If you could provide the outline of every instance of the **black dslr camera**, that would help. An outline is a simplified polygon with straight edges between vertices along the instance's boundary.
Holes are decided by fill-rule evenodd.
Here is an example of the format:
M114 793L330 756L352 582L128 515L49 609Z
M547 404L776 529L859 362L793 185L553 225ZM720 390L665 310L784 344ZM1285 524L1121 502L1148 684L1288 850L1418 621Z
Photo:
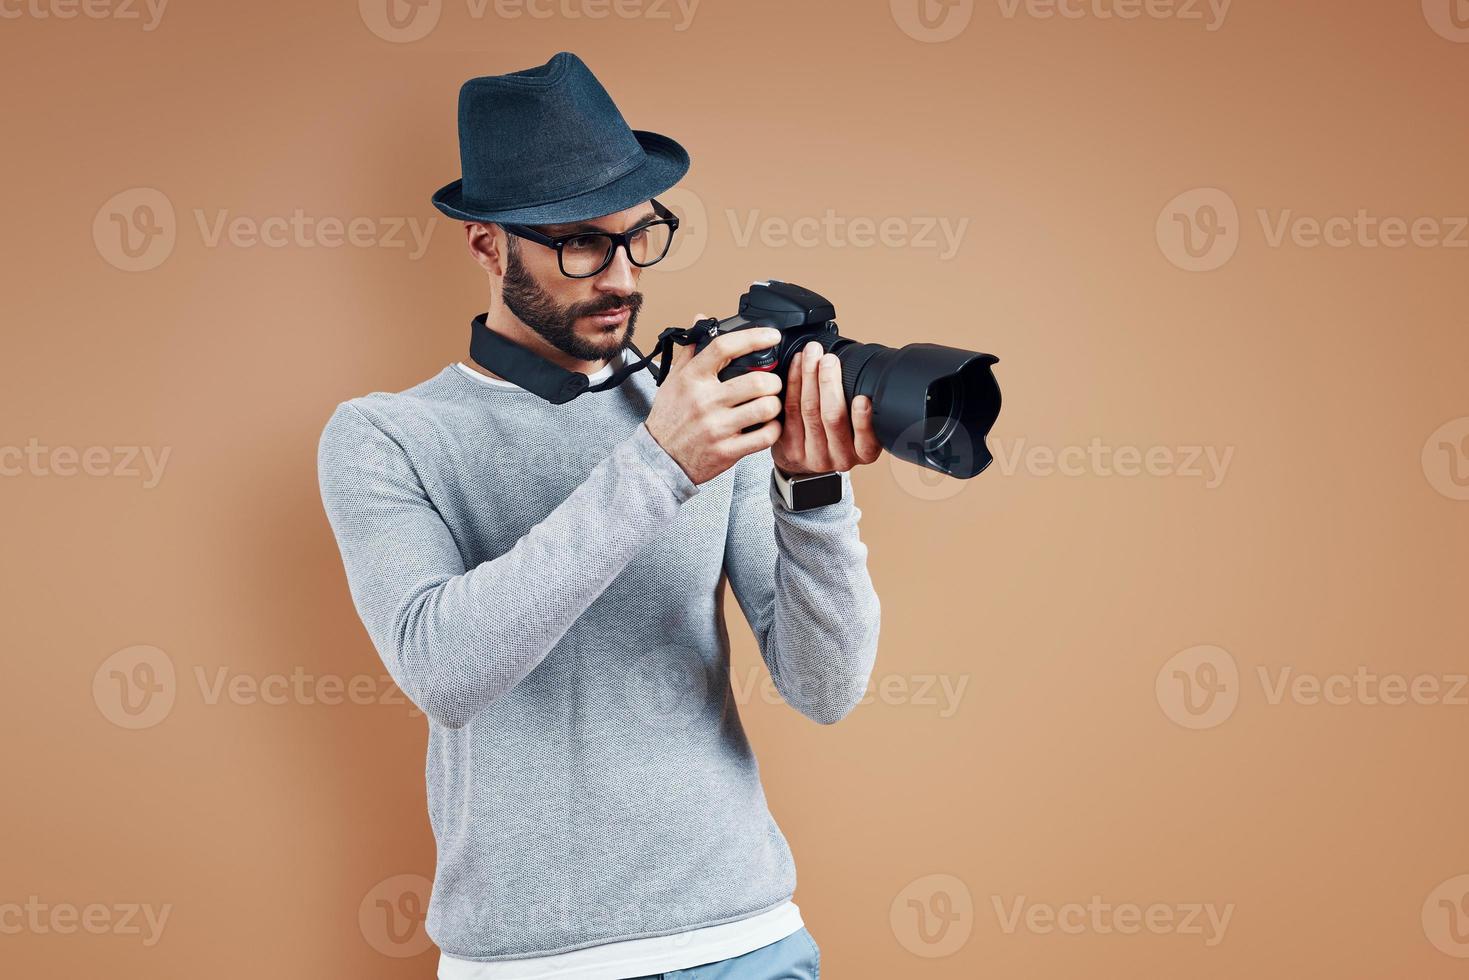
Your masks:
M813 339L840 360L843 388L848 406L858 394L872 399L874 428L882 447L900 458L963 480L977 476L993 459L984 441L999 414L1001 394L991 366L999 360L992 355L928 343L910 343L899 349L839 337L833 304L818 294L797 285L773 280L756 283L741 297L738 314L721 320L714 318L699 321L688 333L695 338L695 355L720 334L752 327L775 327L784 334L778 345L733 359L718 375L723 382L751 371L775 371L784 385L793 355Z

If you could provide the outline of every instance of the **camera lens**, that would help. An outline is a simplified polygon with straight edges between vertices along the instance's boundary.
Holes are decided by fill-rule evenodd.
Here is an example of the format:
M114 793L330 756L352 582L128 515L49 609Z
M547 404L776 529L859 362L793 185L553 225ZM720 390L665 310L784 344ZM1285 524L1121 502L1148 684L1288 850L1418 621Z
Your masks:
M1001 394L991 366L999 360L992 355L929 343L913 343L899 349L842 338L832 347L842 365L843 387L849 403L860 394L872 399L875 431L883 447L899 458L960 479L973 478L993 461L985 440L999 413Z
M956 401L962 397L955 384L954 375L939 379L930 385L925 400L926 415L924 420L923 437L925 449L930 450L939 448L950 436L957 422Z

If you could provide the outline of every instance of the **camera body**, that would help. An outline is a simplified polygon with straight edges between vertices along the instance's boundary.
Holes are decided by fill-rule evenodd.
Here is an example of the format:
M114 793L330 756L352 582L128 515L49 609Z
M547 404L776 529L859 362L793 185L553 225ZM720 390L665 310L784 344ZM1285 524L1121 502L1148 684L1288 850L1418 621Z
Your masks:
M839 359L843 392L848 406L860 394L872 400L874 430L880 443L897 457L963 480L974 477L993 461L984 441L1000 411L1001 395L991 367L999 360L994 355L929 343L911 343L897 349L874 343L861 343L839 335L833 304L816 292L795 284L771 280L754 283L740 299L738 313L725 319L706 318L687 331L694 341L696 354L721 334L753 327L775 327L782 335L777 345L733 359L718 374L723 382L753 371L774 371L781 380L783 396L793 356L814 340Z
M818 294L798 285L771 280L754 283L741 298L738 313L722 320L711 318L696 325L703 328L696 342L695 355L720 334L755 327L774 327L782 331L782 339L776 346L735 358L717 375L721 381L727 381L751 371L776 371L784 384L793 355L812 340L820 341L824 351L831 351L839 335L833 304Z

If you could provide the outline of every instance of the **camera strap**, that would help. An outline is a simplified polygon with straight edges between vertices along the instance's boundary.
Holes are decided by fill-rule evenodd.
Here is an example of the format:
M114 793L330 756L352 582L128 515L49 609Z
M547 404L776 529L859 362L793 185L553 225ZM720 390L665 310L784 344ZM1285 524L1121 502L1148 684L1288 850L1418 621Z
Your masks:
M618 386L634 373L645 368L654 374L657 385L667 377L673 354L673 344L694 344L713 319L701 321L690 328L670 327L662 331L653 350L646 356L633 344L627 344L640 358L616 369L610 377L595 385L591 384L586 374L565 369L486 326L486 312L472 318L469 357L474 363L554 404L563 404L585 393L604 391ZM656 357L661 359L656 374L650 364Z

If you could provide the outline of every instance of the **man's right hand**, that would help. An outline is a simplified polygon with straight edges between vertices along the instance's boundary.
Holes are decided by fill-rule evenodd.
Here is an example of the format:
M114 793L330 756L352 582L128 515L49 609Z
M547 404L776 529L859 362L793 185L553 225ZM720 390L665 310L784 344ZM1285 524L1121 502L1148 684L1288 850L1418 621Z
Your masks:
M733 466L740 458L774 445L781 435L782 380L774 371L752 371L723 383L717 375L734 358L777 345L782 333L774 328L753 327L719 335L695 356L692 345L676 344L673 353L667 378L662 381L645 424L656 441L677 462L695 485L701 485ZM755 431L743 433L742 428L765 423Z

